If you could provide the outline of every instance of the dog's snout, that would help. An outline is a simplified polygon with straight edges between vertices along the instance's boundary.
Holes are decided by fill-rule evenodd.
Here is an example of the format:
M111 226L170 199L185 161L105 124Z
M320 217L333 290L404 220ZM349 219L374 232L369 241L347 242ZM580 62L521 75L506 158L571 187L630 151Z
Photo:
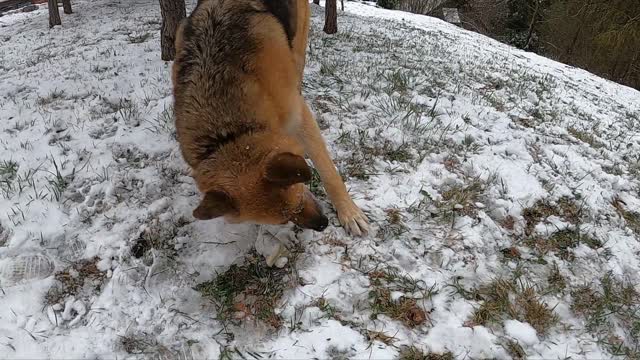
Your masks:
M305 189L305 197L303 209L297 216L292 219L293 222L302 227L320 232L327 228L329 223L328 218L324 215L320 206L308 189Z
M326 229L328 225L328 219L325 215L320 215L320 216L312 220L310 228L313 230L320 232Z

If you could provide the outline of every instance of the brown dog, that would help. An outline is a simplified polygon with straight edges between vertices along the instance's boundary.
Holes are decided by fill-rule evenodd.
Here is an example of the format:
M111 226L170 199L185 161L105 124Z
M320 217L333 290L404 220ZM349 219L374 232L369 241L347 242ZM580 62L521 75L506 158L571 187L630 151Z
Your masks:
M308 0L201 0L195 10L179 27L176 39L176 55L172 76L174 87L176 126L183 157L192 168L195 180L204 198L193 214L198 219L210 219L222 216L230 222L250 222L262 224L283 224L291 221L303 227L320 231L327 227L328 222L313 196L303 183L311 179L311 171L304 159L305 152L312 160L337 211L341 223L353 236L368 232L367 218L351 199L332 161L313 115L300 92L305 61L310 12Z

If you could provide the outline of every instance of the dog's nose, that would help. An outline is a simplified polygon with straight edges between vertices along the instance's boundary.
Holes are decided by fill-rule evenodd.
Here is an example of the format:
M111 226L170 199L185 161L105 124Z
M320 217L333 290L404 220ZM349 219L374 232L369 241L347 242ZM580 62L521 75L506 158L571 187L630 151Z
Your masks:
M309 227L313 230L320 232L326 229L328 225L328 219L326 216L322 215L313 220L311 226Z

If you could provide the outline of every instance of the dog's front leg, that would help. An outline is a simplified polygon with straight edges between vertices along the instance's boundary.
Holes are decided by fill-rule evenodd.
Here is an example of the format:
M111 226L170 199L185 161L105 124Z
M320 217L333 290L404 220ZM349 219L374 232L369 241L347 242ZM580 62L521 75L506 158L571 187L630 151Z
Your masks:
M302 107L303 119L298 129L297 134L303 145L307 154L320 174L321 179L331 201L335 207L341 224L351 235L360 236L366 234L369 229L368 221L366 216L362 211L353 201L348 193L345 185L337 171L328 151L320 130L314 117L307 104L302 99Z

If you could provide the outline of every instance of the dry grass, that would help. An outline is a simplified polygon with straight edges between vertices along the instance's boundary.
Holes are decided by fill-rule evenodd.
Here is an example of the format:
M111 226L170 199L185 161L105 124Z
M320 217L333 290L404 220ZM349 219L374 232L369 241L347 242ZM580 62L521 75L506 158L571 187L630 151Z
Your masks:
M611 202L616 211L625 221L628 227L633 230L636 234L640 234L640 213L638 212L627 210L627 204L623 200L617 197Z
M167 256L172 257L176 255L176 251L174 245L174 240L179 235L182 228L190 222L184 218L180 217L169 221L159 221L157 218L150 221L145 230L140 235L135 244L132 246L131 251L132 256L136 258L141 258L149 249L163 250Z
M455 220L456 216L467 216L473 218L477 218L479 208L475 205L482 202L484 192L488 183L479 178L471 178L463 185L457 184L446 188L441 194L442 200L434 203L439 210L439 216L446 222Z
M521 252L515 247L508 247L510 248L505 248L501 250L501 252L506 259L515 260L517 260L521 258Z
M369 297L372 314L373 319L382 314L399 321L409 327L414 327L422 325L429 320L428 314L418 305L418 301L429 296L426 290L421 282L400 274L397 270L390 268L373 271L368 273L372 289L369 293ZM420 298L415 298L407 296L403 296L394 300L391 295L392 291L395 291L412 294L418 292L424 295Z
M515 360L519 360L526 359L526 353L522 347L521 345L514 341L509 339L502 345L503 347L511 357Z
M513 216L509 215L505 217L500 223L502 226L504 228L509 231L514 231L516 222L516 220Z
M474 313L470 322L474 325L502 324L506 319L516 319L520 321L529 323L540 334L544 335L557 322L557 318L553 311L545 303L541 301L534 287L521 285L513 281L498 279L485 286L472 290L473 297L484 302Z
M553 215L557 216L572 224L576 224L579 222L581 215L581 209L570 199L566 197L563 197L554 204L544 200L539 200L531 207L524 209L522 213L525 220L525 235L531 235L535 226L542 221Z
M453 360L453 354L450 352L440 353L442 354L434 353L425 353L417 347L413 346L406 346L401 348L398 360Z
M56 284L49 290L45 296L46 304L51 305L58 304L64 301L67 296L78 296L81 291L85 290L89 290L93 293L84 295L90 296L99 291L103 284L106 274L98 269L96 265L100 258L95 258L78 262L61 272L55 275Z
M565 290L567 286L565 278L561 274L557 264L554 263L547 277L548 287L546 292L553 293L559 293Z
M386 315L395 320L400 321L407 326L412 328L421 325L427 321L428 319L427 313L418 306L416 299L409 298L404 296L394 302L391 297L391 292L387 289L376 287L368 294L371 301L371 307L374 319L381 314Z
M402 212L402 210L397 208L390 208L385 210L386 216L385 222L379 226L378 237L384 239L388 237L396 238L408 232L410 230L405 223L406 217Z
M275 328L282 327L282 317L274 312L283 293L288 287L286 279L289 278L292 282L291 269L288 265L281 269L268 267L261 257L256 252L247 256L243 265L233 265L226 271L220 274L213 280L197 285L195 289L214 302L218 311L218 317L222 320L234 320L257 319Z

